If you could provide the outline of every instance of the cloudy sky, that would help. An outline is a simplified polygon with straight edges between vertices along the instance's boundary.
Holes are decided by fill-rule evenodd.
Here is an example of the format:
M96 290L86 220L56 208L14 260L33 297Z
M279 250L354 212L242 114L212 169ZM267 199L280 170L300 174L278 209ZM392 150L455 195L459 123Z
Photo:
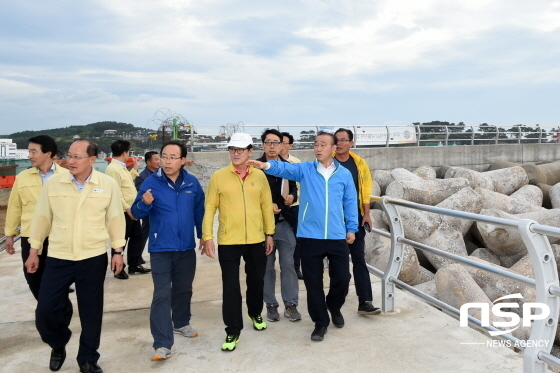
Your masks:
M187 118L199 130L236 122L259 125L400 125L437 120L477 125L484 122L507 127L514 124L560 126L560 1L524 0L361 0L357 1L281 0L208 1L200 0L1 0L0 5L0 135L26 129L46 129L110 120L148 126L157 109L166 108Z

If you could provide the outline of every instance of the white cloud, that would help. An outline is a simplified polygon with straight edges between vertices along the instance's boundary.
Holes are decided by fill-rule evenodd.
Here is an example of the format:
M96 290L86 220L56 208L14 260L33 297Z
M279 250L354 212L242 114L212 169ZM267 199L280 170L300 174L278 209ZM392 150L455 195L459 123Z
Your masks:
M55 24L41 16L45 6L41 1L25 6L15 0L6 2L4 16L0 15L0 96L9 98L0 103L0 109L6 117L17 118L22 109L33 103L35 110L29 114L50 118L40 124L53 127L73 116L78 120L117 120L137 123L147 121L159 107L169 107L197 122L261 121L323 123L348 117L366 122L374 118L382 123L416 121L440 113L424 101L455 100L457 105L468 102L477 107L477 97L472 91L498 92L504 88L520 97L528 85L544 95L557 96L560 71L557 67L560 17L560 1L482 0L449 1L445 0L325 1L314 0L267 2L259 1L99 0L47 9ZM525 114L500 103L497 96L494 109L479 113L456 111L465 117L454 121L501 114L504 118L518 116L553 119L557 117L557 109L524 106ZM412 92L423 92L423 98L415 97Z

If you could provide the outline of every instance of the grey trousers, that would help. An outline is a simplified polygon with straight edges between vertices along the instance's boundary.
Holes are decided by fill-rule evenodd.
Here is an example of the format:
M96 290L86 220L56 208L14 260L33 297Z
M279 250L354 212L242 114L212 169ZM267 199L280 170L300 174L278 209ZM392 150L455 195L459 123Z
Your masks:
M153 345L154 349L161 347L171 349L174 341L173 332L173 327L180 328L190 324L191 312L192 285L196 267L196 251L192 250L171 252L160 252L150 253L150 258L154 288L150 314L150 328L154 341Z
M287 305L292 303L298 305L299 282L295 270L293 257L296 244L296 241L292 227L285 220L276 225L276 232L274 235L275 251L267 257L267 265L264 280L264 301L267 305L271 304L278 305L275 294L276 274L275 268L276 252L279 255L281 288L281 293L284 304Z

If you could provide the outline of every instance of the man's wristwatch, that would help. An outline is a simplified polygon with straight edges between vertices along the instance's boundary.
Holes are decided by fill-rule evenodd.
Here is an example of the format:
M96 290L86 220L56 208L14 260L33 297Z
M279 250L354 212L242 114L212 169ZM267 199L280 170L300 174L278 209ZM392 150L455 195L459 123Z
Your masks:
M272 237L275 235L271 234L266 234L266 237Z
M124 251L115 251L114 253L115 255L119 255L123 256L124 255Z

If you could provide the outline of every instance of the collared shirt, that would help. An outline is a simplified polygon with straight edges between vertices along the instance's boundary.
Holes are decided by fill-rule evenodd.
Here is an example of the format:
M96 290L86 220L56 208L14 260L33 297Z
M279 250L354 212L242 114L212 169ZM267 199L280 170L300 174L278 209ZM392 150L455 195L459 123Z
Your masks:
M243 173L243 177L242 174L237 170L238 169L234 167L235 171L236 174L240 177L242 181L246 181L245 180L247 177L249 173L248 170L248 166L246 169L244 175Z
M74 175L71 174L71 180L76 186L79 194L80 193L81 193L83 189L88 183L89 182L91 177L91 172L90 174L83 184L81 184L75 179Z
M328 180L332 174L333 174L336 169L334 162L331 162L330 166L329 166L325 168L321 162L318 162L317 171L324 176L324 178ZM268 170L271 166L269 162L265 162L266 166L265 165L265 170Z
M119 164L124 168L126 168L126 164L123 162L116 159L112 159Z
M318 162L317 171L321 174L322 174L327 181L336 169L334 162L331 162L330 166L326 167L320 162Z
M44 185L51 176L54 175L55 169L55 163L53 162L50 168L47 172L46 174L42 174L40 169L38 167L37 170L42 180L42 184Z

